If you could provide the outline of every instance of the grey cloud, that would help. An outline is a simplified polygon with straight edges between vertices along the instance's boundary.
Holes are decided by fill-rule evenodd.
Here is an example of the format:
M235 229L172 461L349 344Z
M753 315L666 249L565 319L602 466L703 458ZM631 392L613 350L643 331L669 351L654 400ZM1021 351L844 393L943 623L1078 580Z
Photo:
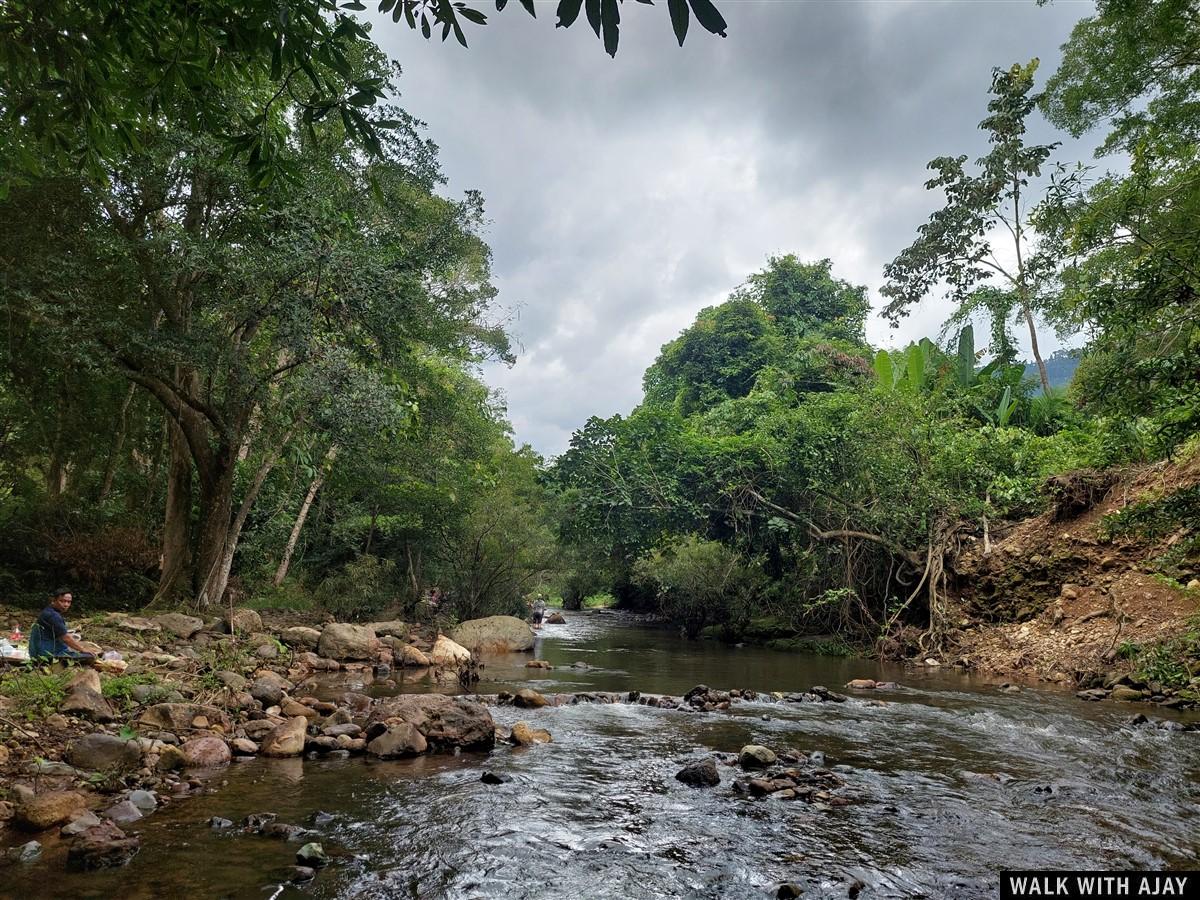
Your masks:
M451 194L478 187L486 197L496 280L524 353L513 368L486 366L486 380L504 392L517 438L553 455L588 416L626 412L640 400L640 375L659 350L705 306L720 301L774 252L833 258L837 275L869 286L877 301L883 265L909 242L938 199L921 188L930 157L986 151L979 130L991 67L1039 56L1048 75L1074 22L1091 11L1091 4L1063 2L1040 8L1032 2L769 2L722 0L730 35L722 41L694 29L682 50L673 41L665 8L624 2L621 50L609 60L583 21L568 31L553 29L553 3L540 3L536 22L514 5L470 33L470 50L428 41L387 20L376 25L376 38L404 67L401 104L429 124L429 135L440 145ZM886 345L937 332L947 310L929 301L895 333L876 318L869 325L870 339ZM1037 141L1057 138L1043 122L1033 133ZM1085 160L1090 149L1073 145L1063 151Z

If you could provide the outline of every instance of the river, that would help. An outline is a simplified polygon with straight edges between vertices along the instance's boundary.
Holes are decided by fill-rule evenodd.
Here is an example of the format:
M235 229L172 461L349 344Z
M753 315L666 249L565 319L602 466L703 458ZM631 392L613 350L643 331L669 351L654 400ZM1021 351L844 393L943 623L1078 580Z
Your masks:
M616 612L568 614L568 625L545 627L536 653L556 666L551 672L523 668L528 655L488 659L480 693L527 685L543 692L601 690L681 694L696 685L788 692L823 684L835 690L854 677L894 679L899 689L838 704L738 703L728 712L703 713L623 704L492 710L501 725L524 719L553 733L552 745L399 761L262 759L236 764L210 781L211 793L175 804L140 822L144 850L123 870L61 875L36 865L3 871L11 896L102 898L619 898L664 897L759 898L773 896L780 882L797 882L809 897L848 897L857 883L864 897L997 897L998 872L1005 868L1200 868L1200 735L1123 726L1140 707L1082 702L1066 691L1032 688L1009 694L991 683L948 671L912 671L862 660L815 657L689 641ZM723 767L720 787L689 788L673 779L680 766L715 751L736 751L746 742L823 753L859 801L825 811L801 802L746 799L731 792L734 769ZM210 815L235 819L268 810L282 821L305 825L318 810L333 817L315 830L335 861L306 887L283 884L298 843L209 829ZM503 785L481 784L484 769L513 777Z

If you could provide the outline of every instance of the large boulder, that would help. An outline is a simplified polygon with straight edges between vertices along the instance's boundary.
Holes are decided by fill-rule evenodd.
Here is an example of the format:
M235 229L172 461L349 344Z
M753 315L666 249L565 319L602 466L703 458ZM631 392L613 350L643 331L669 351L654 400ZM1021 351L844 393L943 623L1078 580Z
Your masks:
M495 653L512 652L521 652L532 649L534 645L534 633L531 627L521 619L511 616L499 615L465 621L452 631L450 636L455 642L470 650Z
M52 791L37 794L27 799L16 808L13 822L17 827L30 831L40 831L68 822L79 812L86 808L86 799L82 794L72 791Z
M225 628L230 633L251 633L263 631L263 623L261 617L257 611L247 608L234 608L231 614L227 612L223 619Z
M366 749L367 753L384 758L392 758L416 755L426 752L428 743L424 736L416 726L408 722L397 722L368 743Z
M439 635L428 656L432 665L447 668L455 668L470 661L471 655L469 650L444 635Z
M274 728L261 740L260 751L264 756L281 757L298 756L303 752L308 719L302 716L297 716L287 720Z
M367 735L372 739L400 722L406 722L414 726L433 749L451 749L455 747L466 749L490 749L494 744L496 726L488 709L480 703L462 699L455 699L443 694L403 695L381 699L374 705L367 723Z
M67 762L82 770L106 772L120 771L137 767L141 757L141 748L136 740L124 740L116 736L98 732L85 735L72 743L66 751Z
M180 750L184 767L192 768L216 768L227 765L231 760L232 754L226 742L218 736L209 734L192 738L182 744Z
M331 623L325 627L321 634L317 652L323 657L331 659L354 659L358 660L371 659L376 653L380 645L375 633L371 627L342 623Z
M160 703L145 709L139 719L139 724L145 727L174 732L187 731L194 727L193 722L198 718L203 718L211 725L220 725L227 731L229 727L228 717L218 708L202 704L186 703Z
M322 633L318 629L302 626L295 626L283 630L280 635L281 642L290 647L308 650L316 650Z
M167 613L154 617L151 621L162 629L178 637L186 640L191 638L204 627L204 621L198 618L179 613Z

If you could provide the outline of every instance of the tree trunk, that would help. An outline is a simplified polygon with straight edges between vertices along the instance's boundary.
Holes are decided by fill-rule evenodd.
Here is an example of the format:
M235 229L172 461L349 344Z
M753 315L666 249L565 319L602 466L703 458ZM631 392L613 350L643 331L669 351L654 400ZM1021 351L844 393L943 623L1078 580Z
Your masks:
M65 492L67 479L66 465L62 451L65 410L65 403L60 399L58 405L54 434L50 449L50 458L47 466L45 482L47 493L51 498L58 498Z
M235 554L246 519L256 500L267 477L278 460L281 451L291 439L292 430L283 439L271 449L260 465L229 528L218 569L218 580L213 589L221 591L219 595L223 596L230 577ZM247 441L242 447L248 447ZM238 458L242 458L240 450Z
M1051 391L1047 369L1040 353L1034 319L1028 304L1022 304L1022 311L1029 329L1031 340L1031 349L1037 365L1044 394L1049 395Z
M160 578L153 605L172 605L190 581L192 488L192 460L184 437L176 422L167 415L168 447L169 461L168 466Z
M230 534L233 503L234 478L236 471L236 445L222 444L214 454L212 469L209 473L201 472L200 497L201 516L196 545L196 565L193 575L195 606L201 610L221 602L228 580L223 571L223 563Z
M286 577L298 539L313 502L332 466L338 451L337 445L333 444L327 451L322 466L311 483L296 518L280 562L273 579L274 586L278 587Z
M98 502L103 503L111 492L116 472L124 444L127 428L128 411L134 396L136 385L130 383L121 407L118 426L110 452L98 497Z

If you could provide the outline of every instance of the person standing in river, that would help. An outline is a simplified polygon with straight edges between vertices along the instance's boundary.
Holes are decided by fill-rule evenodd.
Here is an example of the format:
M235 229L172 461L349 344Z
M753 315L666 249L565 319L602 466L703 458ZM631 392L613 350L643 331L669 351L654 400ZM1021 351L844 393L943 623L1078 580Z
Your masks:
M69 632L64 614L70 610L73 600L72 592L66 588L59 588L52 593L49 601L31 628L29 639L29 655L31 659L62 659L82 661L91 661L95 659L95 655L85 650L79 642Z
M532 608L532 614L533 626L539 629L546 614L547 605L543 596L539 594Z

